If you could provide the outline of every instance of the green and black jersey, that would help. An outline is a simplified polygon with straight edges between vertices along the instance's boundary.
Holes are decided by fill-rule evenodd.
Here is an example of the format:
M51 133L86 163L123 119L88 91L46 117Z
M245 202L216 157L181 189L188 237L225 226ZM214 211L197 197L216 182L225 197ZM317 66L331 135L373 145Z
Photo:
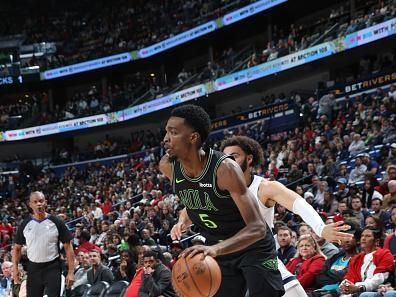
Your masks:
M217 187L217 170L223 160L230 157L220 152L210 149L206 152L209 156L205 167L201 174L195 178L188 177L180 162L176 160L173 164L173 180L172 182L174 191L179 197L186 207L188 215L191 220L199 229L204 235L212 239L223 240L234 235L246 225L242 217L238 208L228 192L222 191Z

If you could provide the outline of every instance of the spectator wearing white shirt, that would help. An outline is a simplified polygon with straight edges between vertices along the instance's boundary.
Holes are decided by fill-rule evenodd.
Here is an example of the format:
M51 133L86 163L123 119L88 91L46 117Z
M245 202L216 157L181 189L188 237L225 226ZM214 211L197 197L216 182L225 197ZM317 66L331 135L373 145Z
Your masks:
M357 133L353 135L353 140L349 146L348 150L352 157L363 151L366 149L365 144L361 138L360 134L357 134Z
M91 205L91 211L94 216L95 219L97 219L101 220L103 216L103 212L101 208L97 206L101 205L99 200L96 200L94 204L93 202Z
M322 206L324 205L324 193L328 191L328 183L325 181L321 181L319 184L319 185L318 189L314 198L314 202L319 205Z
M357 156L355 160L355 167L350 173L348 183L351 184L361 181L363 181L365 178L365 174L367 170L367 166L362 163L362 160L360 156Z
M389 91L388 92L388 96L391 98L396 99L396 85L394 84L393 83L390 87Z

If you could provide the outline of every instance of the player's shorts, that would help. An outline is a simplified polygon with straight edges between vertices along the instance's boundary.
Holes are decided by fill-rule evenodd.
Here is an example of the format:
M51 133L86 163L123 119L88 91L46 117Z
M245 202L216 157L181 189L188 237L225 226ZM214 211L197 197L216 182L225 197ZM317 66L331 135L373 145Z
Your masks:
M215 258L221 267L222 275L222 283L215 297L239 297L244 296L248 288L250 297L262 297L264 292L265 297L281 297L284 293L284 287L280 271L278 269L278 260L274 251L268 251L263 247L268 247L268 243L263 243L263 239L240 252Z
M278 262L278 267L281 274L282 280L284 287L285 290L295 285L299 284L299 283L296 277L289 271L288 271L286 267L283 263L279 258L277 258Z

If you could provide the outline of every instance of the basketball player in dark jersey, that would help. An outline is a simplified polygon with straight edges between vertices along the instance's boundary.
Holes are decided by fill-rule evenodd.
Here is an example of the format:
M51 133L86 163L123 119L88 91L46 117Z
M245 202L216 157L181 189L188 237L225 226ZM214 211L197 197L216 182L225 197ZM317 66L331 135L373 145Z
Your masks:
M284 292L281 276L277 268L277 262L274 238L268 226L261 217L257 200L248 189L242 172L238 164L228 156L222 153L211 149L203 150L202 146L210 131L210 119L208 115L202 108L192 105L185 105L175 108L172 112L166 126L166 134L164 138L166 153L160 163L160 171L171 180L175 192L185 205L188 216L181 216L177 225L177 230L182 231L191 224L195 224L206 238L208 246L202 245L193 246L185 250L184 256L191 257L196 254L201 253L215 257L221 268L222 274L222 283L215 297L243 297L249 288L250 297L257 297L261 296L276 297L282 296Z

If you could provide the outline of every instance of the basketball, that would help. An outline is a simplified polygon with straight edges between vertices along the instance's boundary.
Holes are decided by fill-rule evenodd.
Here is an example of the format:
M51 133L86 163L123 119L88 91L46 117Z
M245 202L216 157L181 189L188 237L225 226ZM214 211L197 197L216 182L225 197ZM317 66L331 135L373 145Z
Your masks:
M221 273L220 268L215 259L209 256L202 259L202 254L198 254L191 258L187 257L182 257L174 264L172 271L172 283L175 290L183 297L211 297L215 295L219 288L221 283Z

